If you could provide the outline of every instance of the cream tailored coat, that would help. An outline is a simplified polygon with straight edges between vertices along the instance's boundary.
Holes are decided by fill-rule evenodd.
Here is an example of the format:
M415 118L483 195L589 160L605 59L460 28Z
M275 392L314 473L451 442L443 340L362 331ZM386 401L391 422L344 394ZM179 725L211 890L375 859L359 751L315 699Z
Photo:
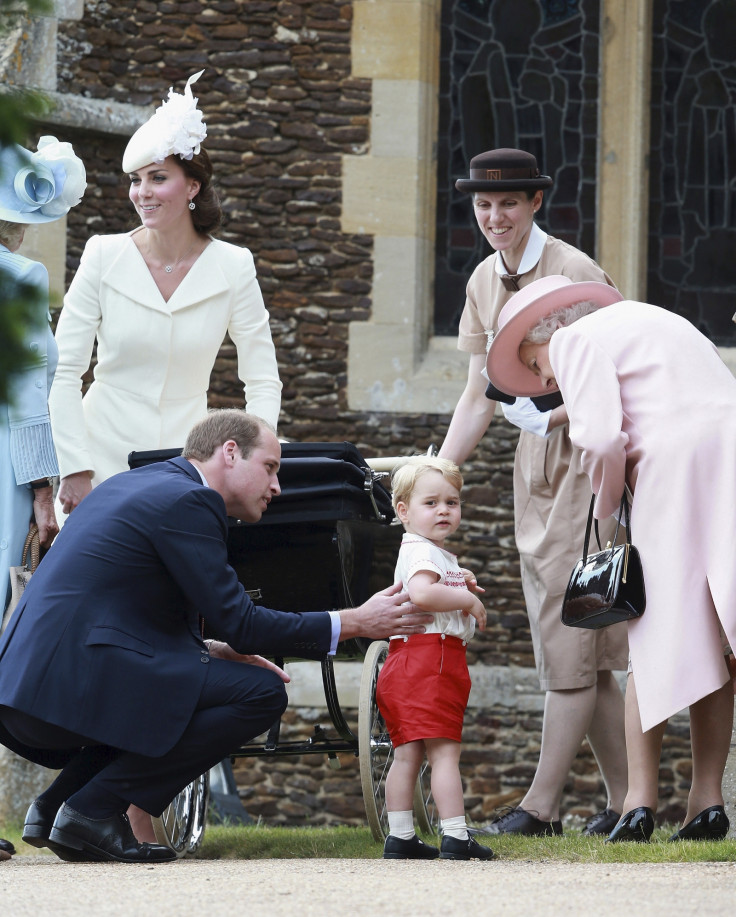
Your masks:
M247 250L213 238L168 301L164 300L130 234L93 237L87 242L78 271L65 298L56 334L60 357L48 404L62 477L85 469L93 471L93 486L126 468L129 451L181 447L191 426L206 414L211 372L226 332L237 347L238 375L245 387L246 410L277 426L281 388L268 316L256 278L252 254ZM97 362L92 383L83 398L81 377L89 369L95 339L97 343Z
M569 412L571 440L582 450L582 464L597 495L595 514L600 520L616 512L626 483L633 493L631 522L633 542L641 554L646 594L646 613L629 625L629 647L644 732L720 688L728 681L721 631L736 646L736 407L736 380L720 358L715 347L685 319L656 306L626 300L600 310L552 334L549 351L550 362Z

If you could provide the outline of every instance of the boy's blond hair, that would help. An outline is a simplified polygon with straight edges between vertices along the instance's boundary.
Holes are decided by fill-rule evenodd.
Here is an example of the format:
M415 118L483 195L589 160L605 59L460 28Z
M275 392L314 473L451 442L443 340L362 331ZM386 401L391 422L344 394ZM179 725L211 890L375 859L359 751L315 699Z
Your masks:
M435 470L440 472L446 480L450 483L460 492L463 485L463 477L457 465L451 460L434 456L420 455L409 459L394 471L392 477L392 502L395 510L399 502L408 503L412 495L417 482L428 471Z

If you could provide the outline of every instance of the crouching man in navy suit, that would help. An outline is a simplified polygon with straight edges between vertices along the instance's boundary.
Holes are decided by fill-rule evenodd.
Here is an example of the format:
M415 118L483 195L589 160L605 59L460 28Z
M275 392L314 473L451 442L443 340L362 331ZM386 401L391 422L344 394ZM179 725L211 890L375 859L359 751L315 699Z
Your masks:
M335 650L338 641L360 635L370 638L422 632L430 617L404 604L409 598L397 585L377 594L357 609L303 614L285 613L254 605L227 561L227 515L256 523L279 488L280 445L268 424L240 410L213 411L190 431L182 457L116 475L98 486L76 509L34 575L0 642L0 743L30 760L62 771L28 811L22 839L36 846L49 846L61 859L159 862L175 858L166 846L137 842L125 813L131 803L156 817L185 786L244 743L267 730L286 708L285 673L255 653L318 658ZM226 643L202 641L200 618Z

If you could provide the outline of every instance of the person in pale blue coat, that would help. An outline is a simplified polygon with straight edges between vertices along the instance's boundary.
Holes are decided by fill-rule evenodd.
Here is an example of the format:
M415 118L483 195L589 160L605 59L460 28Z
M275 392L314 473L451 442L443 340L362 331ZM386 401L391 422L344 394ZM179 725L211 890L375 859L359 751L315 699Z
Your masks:
M20 564L23 546L31 519L35 518L42 543L48 547L58 531L53 509L52 488L49 480L59 473L51 436L47 399L57 360L57 351L48 320L48 276L44 266L15 252L23 237L24 227L0 220L0 289L5 300L5 289L17 290L17 284L26 285L35 292L31 322L25 329L23 347L29 359L22 369L12 375L9 381L10 403L0 406L0 556L2 560L0 579L5 609L10 597L9 566Z
M31 521L37 523L41 547L49 547L59 530L54 511L52 479L59 473L52 437L48 407L48 397L59 354L50 326L48 273L45 266L18 253L28 225L55 221L80 201L86 187L86 170L69 143L60 142L53 136L40 137L36 154L14 144L0 148L0 308L15 298L26 298L29 303L29 322L23 330L23 346L27 361L8 378L8 402L0 404L0 595L0 623L7 623L6 614L11 595L9 568L21 564L23 548ZM15 851L12 843L0 837L0 861L7 860Z
M33 153L15 145L0 149L0 304L26 288L34 292L30 321L23 334L27 363L8 379L8 404L0 404L0 597L4 616L10 597L9 567L19 565L30 522L36 519L41 545L48 548L58 531L53 505L52 479L59 474L52 438L48 409L48 396L57 360L57 349L50 327L48 274L45 266L18 253L28 225L53 221L62 217L80 200L86 186L85 168L70 145L47 136L40 138L38 152Z

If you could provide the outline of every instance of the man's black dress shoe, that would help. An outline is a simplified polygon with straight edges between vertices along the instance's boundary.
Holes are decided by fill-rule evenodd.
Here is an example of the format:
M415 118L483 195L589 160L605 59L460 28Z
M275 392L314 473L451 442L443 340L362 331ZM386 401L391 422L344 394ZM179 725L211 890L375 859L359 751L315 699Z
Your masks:
M439 852L436 847L426 844L416 835L412 838L407 840L396 837L392 835L388 835L385 841L383 854L383 858L388 859L437 859Z
M25 843L38 848L48 847L61 858L69 862L86 862L92 859L83 852L67 848L55 843L48 838L58 809L42 800L37 798L30 806L25 817L22 839Z
M488 825L481 828L469 828L469 833L473 835L484 834L488 835L509 834L517 834L529 836L557 836L563 834L561 821L547 822L540 819L534 814L520 807L515 807L496 817Z
M50 841L68 849L85 853L90 860L105 861L155 863L166 862L176 859L176 853L167 846L137 842L126 814L121 814L102 819L93 819L78 813L65 802L57 813L49 837Z
M0 850L4 851L12 856L16 851L13 844L10 841L0 838Z
M638 807L624 815L612 831L606 842L607 843L625 841L648 842L654 829L654 814L649 807Z
M608 835L613 829L621 818L621 814L616 812L612 808L607 808L592 816L586 824L582 832L582 836L587 836Z
M449 836L443 836L439 855L441 859L460 860L466 861L473 859L485 860L488 861L497 858L491 849L480 844L471 837L466 840L462 840Z
M721 840L725 838L728 832L730 825L723 806L718 805L709 807L700 813L682 828L669 838L670 842L681 840Z

